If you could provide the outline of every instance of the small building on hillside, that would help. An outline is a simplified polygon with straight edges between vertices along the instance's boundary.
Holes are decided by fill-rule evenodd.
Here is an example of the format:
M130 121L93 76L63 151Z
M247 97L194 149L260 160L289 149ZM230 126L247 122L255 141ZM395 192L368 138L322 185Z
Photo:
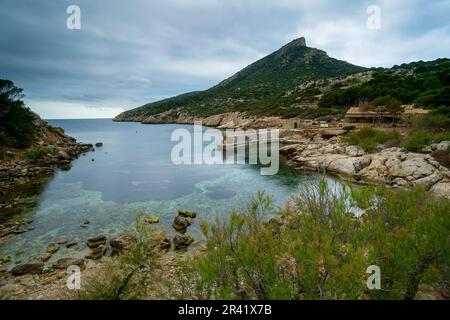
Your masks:
M302 119L298 118L292 118L288 119L283 119L282 122L282 128L285 129L300 129L303 127L302 124Z
M364 123L372 122L370 123L379 122L391 122L397 120L401 115L396 115L386 111L374 111L359 107L352 107L346 112L345 119L350 122L366 122Z

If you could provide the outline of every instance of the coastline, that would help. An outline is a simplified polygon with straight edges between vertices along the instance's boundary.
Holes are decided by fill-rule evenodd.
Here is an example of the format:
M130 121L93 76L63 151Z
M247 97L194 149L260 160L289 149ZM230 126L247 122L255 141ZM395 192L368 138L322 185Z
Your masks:
M288 164L305 171L331 175L339 179L361 184L383 184L396 188L406 188L421 185L438 196L450 198L450 170L443 166L429 154L436 150L447 150L450 146L450 142L446 141L430 146L427 153L413 153L399 147L382 146L375 152L369 153L356 146L345 144L339 136L328 139L323 138L319 130L299 129L280 129L280 153L285 156ZM220 129L257 129L282 128L283 120L278 117L251 117L239 112L219 114L205 118L190 117L184 110L176 109L156 115L131 117L117 117L112 121L123 122L140 122L144 124L192 124L200 120L204 126L213 127Z

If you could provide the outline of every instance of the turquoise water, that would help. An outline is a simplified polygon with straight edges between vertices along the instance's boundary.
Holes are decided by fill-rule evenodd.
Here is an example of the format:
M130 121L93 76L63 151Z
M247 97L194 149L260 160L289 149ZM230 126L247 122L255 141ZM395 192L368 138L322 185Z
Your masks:
M26 262L43 254L48 244L61 239L78 241L80 246L70 249L62 248L54 256L50 262L61 257L72 256L83 256L86 252L85 241L91 236L102 234L112 237L127 230L132 222L136 211L142 210L149 214L158 216L169 235L173 235L171 224L178 210L191 210L199 213L195 223L188 231L196 237L200 239L199 222L204 219L210 220L217 216L224 217L233 209L244 209L249 200L260 190L272 195L277 205L283 205L288 197L296 193L303 183L316 181L319 177L315 175L304 174L282 164L279 173L274 176L261 176L259 167L250 165L173 165L170 158L172 148L177 143L170 140L171 133L178 128L185 128L193 132L193 127L188 125L144 125L137 123L116 123L109 120L52 120L51 124L64 128L68 134L76 138L79 142L90 143L103 142L104 146L75 160L70 171L58 171L50 180L39 196L37 207L28 209L25 213L33 218L34 230L15 236L0 247L0 256L11 256L11 265ZM79 226L87 219L92 221L88 228L83 229Z

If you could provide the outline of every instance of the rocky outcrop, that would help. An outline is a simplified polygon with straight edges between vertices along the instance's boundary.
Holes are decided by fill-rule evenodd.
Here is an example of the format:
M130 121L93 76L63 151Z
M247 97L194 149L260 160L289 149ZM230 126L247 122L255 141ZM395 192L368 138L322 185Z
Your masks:
M283 126L283 120L279 117L256 117L240 112L232 112L219 114L207 117L194 117L180 107L179 109L173 109L159 114L148 116L142 115L136 116L120 115L113 120L116 121L122 121L141 122L144 124L166 124L170 123L183 124L194 124L194 122L201 122L203 126L214 127L221 129L247 129L270 128L278 128Z
M15 267L11 270L11 274L15 276L19 276L27 274L38 274L42 273L44 265L43 263L39 262L35 263L32 263L22 264Z
M20 205L13 200L23 193L19 191L33 184L37 184L41 179L37 178L52 174L56 169L66 170L70 169L72 160L76 159L79 155L93 150L93 146L89 144L78 144L75 139L70 137L65 134L63 129L51 126L46 122L36 116L35 124L37 129L34 143L26 150L22 149L6 150L6 156L0 162L0 215L9 216L19 212ZM27 152L32 150L41 152L38 159L28 156L27 158Z
M296 166L302 169L335 175L341 178L362 182L372 182L383 183L395 187L410 187L416 185L422 185L436 194L450 198L450 170L438 163L431 155L419 153L410 153L400 148L388 148L376 153L369 154L360 148L342 143L338 137L326 141L317 136L312 139L306 138L293 140L292 137L284 137L280 142L285 145L279 151L286 155L289 161Z

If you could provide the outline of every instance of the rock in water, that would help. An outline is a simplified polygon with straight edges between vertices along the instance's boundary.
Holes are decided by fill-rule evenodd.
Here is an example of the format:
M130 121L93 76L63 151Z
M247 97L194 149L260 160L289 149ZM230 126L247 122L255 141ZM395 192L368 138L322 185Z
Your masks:
M103 143L101 142L99 142L94 145L97 147L103 147Z
M92 249L92 248L96 248L102 245L105 245L107 240L105 236L104 235L101 235L88 239L87 244L88 247Z
M156 224L160 222L160 221L159 217L155 216L151 216L146 218L145 217L145 222L151 224Z
M173 224L172 224L175 230L180 231L185 231L191 223L190 219L182 216L177 216L174 220Z
M62 258L53 264L52 267L55 269L66 269L70 266L74 265L79 267L82 268L84 267L84 261L83 259L67 258Z
M192 219L196 218L197 214L196 213L191 211L187 211L179 210L178 213L179 215L184 217L187 218L192 218Z
M50 244L47 248L46 252L50 254L52 254L56 253L59 249L59 244L57 243L54 243Z
M44 264L40 262L41 263L34 263L22 264L15 267L11 270L11 274L15 276L19 276L29 274L41 274L43 270Z

